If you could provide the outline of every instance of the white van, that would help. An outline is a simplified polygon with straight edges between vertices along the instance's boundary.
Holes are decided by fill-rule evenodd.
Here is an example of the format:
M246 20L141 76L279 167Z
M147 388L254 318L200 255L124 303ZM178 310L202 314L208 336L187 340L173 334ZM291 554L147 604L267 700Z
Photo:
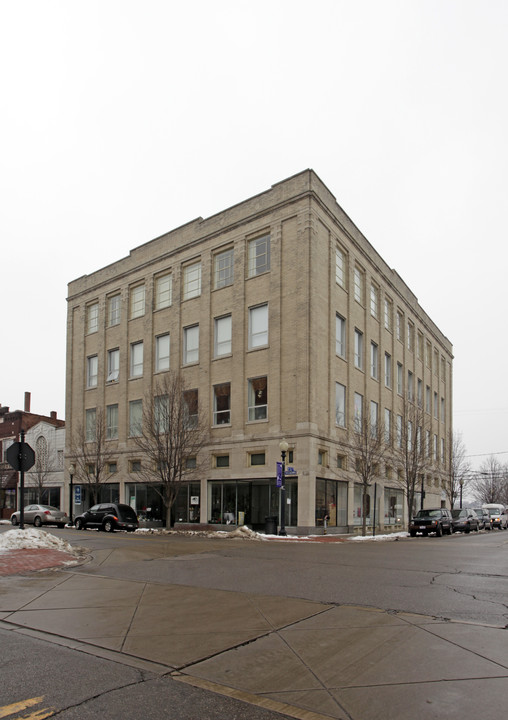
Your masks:
M483 504L482 507L486 509L489 513L491 522L491 528L497 527L501 529L508 529L508 516L504 505L491 503L492 504Z

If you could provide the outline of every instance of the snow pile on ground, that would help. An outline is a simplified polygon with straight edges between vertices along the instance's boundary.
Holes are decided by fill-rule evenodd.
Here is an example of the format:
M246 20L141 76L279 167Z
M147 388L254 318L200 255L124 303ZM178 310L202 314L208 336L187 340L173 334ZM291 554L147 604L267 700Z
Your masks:
M67 542L47 532L34 528L29 528L21 529L17 528L0 534L0 552L15 549L47 549L56 550L76 555L77 551Z
M373 535L361 536L355 536L349 539L352 541L384 541L397 540L400 538L404 538L409 537L409 532L399 532L385 535L379 535L371 536Z

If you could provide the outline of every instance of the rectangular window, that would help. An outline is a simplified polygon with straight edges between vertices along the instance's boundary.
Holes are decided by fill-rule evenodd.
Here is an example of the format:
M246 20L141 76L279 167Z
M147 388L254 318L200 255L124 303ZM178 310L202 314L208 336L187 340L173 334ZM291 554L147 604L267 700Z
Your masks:
M379 369L378 367L379 363L378 352L378 348L377 343L371 342L371 355L370 359L371 371L371 377L377 381L379 377Z
M119 349L108 350L108 364L107 371L106 382L114 382L118 381L119 375Z
M397 365L397 392L399 395L403 395L403 369L402 365L398 362Z
M117 404L107 406L106 411L106 439L118 439L118 404Z
M418 360L423 361L424 345L424 337L422 333L418 331L417 336L417 356Z
M121 295L119 294L108 297L108 326L114 326L120 324L121 314Z
M87 358L87 388L92 388L97 386L98 372L98 355L94 355Z
M433 439L433 460L437 462L438 456L438 438L437 434L434 434Z
M340 383L336 382L335 385L336 392L335 395L335 409L336 425L340 427L346 427L346 387Z
M361 304L363 299L363 273L358 267L354 267L354 299Z
M397 415L396 422L396 433L397 447L401 448L402 446L403 440L403 436L402 429L403 419L401 415Z
M217 455L214 457L215 463L215 467L218 468L229 468L230 463L229 460L229 455Z
M96 440L96 408L86 409L85 418L85 442L92 442Z
M143 341L131 344L130 363L130 377L132 378L141 377L143 374Z
M370 433L372 437L376 437L378 431L379 415L379 410L378 403L374 401L370 401Z
M249 308L249 349L253 349L257 347L262 347L268 345L268 325L269 321L268 314L268 304L264 304L256 307Z
M183 392L183 398L185 406L184 411L186 415L186 422L185 420L186 427L196 427L198 423L198 389L191 389Z
M199 361L199 325L194 325L184 329L183 356L183 363L186 364L195 363Z
M384 428L385 440L386 444L390 444L391 440L391 434L392 414L390 409L385 408L384 415Z
M438 393L436 392L434 392L434 415L435 419L438 419Z
M396 316L396 336L398 341L403 342L404 340L404 336L403 317L402 313L399 311L397 311Z
M385 352L385 386L391 389L392 385L392 360L391 355Z
M259 377L248 381L248 421L263 420L267 419L267 377Z
M430 342L427 342L426 345L425 361L428 368L431 368L432 362L432 346Z
M230 383L223 383L214 386L214 425L228 424L230 423L231 393L231 388Z
M414 399L414 376L412 372L408 370L408 389L407 387L408 399L412 402Z
M434 364L433 369L435 374L438 375L439 371L439 354L437 350L435 348L434 353Z
M92 333L97 332L98 328L99 305L98 301L87 306L86 311L86 321L87 333Z
M145 313L145 285L139 285L134 287L130 291L130 318L132 319L143 316Z
M410 352L414 352L414 339L415 331L414 324L410 321L408 321L407 332L407 341L408 349Z
M201 293L201 262L200 261L184 267L183 272L183 299L186 300L199 296Z
M155 371L158 372L170 370L170 335L168 333L156 337L155 360Z
M266 235L255 239L248 242L248 277L254 277L270 270L270 235Z
M140 436L142 431L142 400L135 400L129 402L129 436L132 437Z
M444 397L441 397L441 422L445 423L445 401Z
M371 284L370 293L370 310L372 317L378 319L379 311L379 291L377 287L373 284Z
M169 432L170 413L169 394L163 394L154 397L154 430L157 435L162 435Z
M361 432L363 424L363 397L361 394L354 392L354 412L355 428L356 432Z
M216 357L231 354L232 350L232 315L228 315L223 317L215 319L214 336L214 356Z
M393 305L393 303L389 298L385 298L384 303L384 323L385 329L391 332L392 330Z
M425 405L426 412L430 414L431 412L431 390L430 386L426 386Z
M446 371L446 365L444 357L441 357L441 378L443 382L446 382L446 374L445 369Z
M423 407L423 385L422 381L419 377L417 380L417 403L419 407Z
M225 251L218 253L214 257L214 288L217 289L232 285L234 280L234 252L232 248Z
M336 247L336 254L335 275L337 284L344 288L346 287L346 266L345 253L338 247Z
M155 309L157 310L171 306L172 302L172 273L167 274L156 277L155 282Z
M250 453L249 457L251 466L265 465L265 454L264 452L262 453Z
M355 329L354 340L354 363L357 368L363 369L363 335L361 331Z
M336 354L339 356L344 358L346 353L346 320L336 313Z
M444 438L441 438L440 445L441 443L441 463L444 464L445 462L445 443Z

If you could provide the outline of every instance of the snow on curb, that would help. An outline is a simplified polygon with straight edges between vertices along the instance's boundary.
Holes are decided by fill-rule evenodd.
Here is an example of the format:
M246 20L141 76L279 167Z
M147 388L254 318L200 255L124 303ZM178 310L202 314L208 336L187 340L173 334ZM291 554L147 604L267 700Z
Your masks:
M78 555L80 551L63 540L42 530L34 528L29 528L21 529L17 528L0 534L0 552L16 549L48 549L61 551L74 555Z

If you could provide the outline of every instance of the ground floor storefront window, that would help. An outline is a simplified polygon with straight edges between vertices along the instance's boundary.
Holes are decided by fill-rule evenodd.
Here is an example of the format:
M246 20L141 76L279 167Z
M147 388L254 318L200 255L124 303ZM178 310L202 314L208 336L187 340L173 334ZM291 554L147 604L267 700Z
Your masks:
M325 516L327 520L328 527L347 527L348 495L348 482L316 478L316 487L315 520L316 526L323 526Z
M208 521L213 524L249 525L253 530L264 530L267 517L275 517L278 524L280 524L280 489L276 485L276 479L264 479L252 481L209 481L208 486ZM289 527L297 525L298 504L297 495L298 484L296 479L288 480L285 484L286 492L285 525Z
M35 487L25 487L24 492L24 506L32 504L43 504L61 509L61 487L51 487L47 486L40 489Z
M404 494L401 490L397 490L392 488L384 488L384 525L386 526L402 524L403 519L403 512Z
M179 487L178 494L174 506L174 512L175 522L188 523L196 523L200 521L200 484L196 483L186 483Z
M135 483L126 483L126 501L135 511L141 524L145 523L150 526L164 526L166 517L165 509L162 499L163 485ZM196 483L182 483L178 489L177 496L171 511L172 523L179 523L200 522L200 485Z
M367 527L372 524L373 515L375 510L374 493L375 488L373 486L369 486L366 493L364 495L364 486L360 484L355 484L354 489L354 517L353 521L355 526L362 526L365 514ZM375 520L378 522L379 518Z

